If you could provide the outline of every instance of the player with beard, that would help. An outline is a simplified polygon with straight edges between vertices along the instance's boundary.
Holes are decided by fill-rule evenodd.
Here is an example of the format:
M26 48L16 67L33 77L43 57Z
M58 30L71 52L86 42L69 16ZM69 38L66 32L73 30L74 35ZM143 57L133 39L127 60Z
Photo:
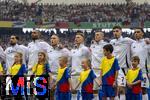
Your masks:
M143 74L143 77L144 81L143 79L142 84L143 100L148 100L149 100L150 98L148 99L147 90L148 87L149 89L148 71L148 67L147 69L148 63L147 65L148 61L148 53L150 53L150 44L148 42L150 41L143 38L144 32L142 28L135 28L134 33L135 42L131 45L131 56L138 56L140 59L139 65L141 69Z
M10 46L6 48L5 53L6 66L7 74L9 73L8 70L13 64L14 62L14 57L17 52L18 52L22 53L23 57L23 63L26 64L27 59L28 51L27 47L23 45L19 45L18 43L19 39L19 37L15 35L11 35L10 40Z
M36 63L38 60L38 53L42 51L44 51L46 53L50 52L52 47L46 42L40 39L41 33L39 31L35 30L33 30L31 34L32 40L33 41L28 44L28 52L29 50L28 57L29 55L28 64L28 74L31 75L32 73L31 68L32 70L32 68Z

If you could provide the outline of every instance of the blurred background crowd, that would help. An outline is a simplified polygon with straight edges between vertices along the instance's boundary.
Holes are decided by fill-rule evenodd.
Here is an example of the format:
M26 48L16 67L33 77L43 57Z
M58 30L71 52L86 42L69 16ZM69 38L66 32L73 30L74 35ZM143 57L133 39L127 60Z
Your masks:
M150 20L150 4L145 3L143 4L135 4L129 5L128 3L124 4L87 4L89 3L81 4L72 4L68 5L64 4L36 4L34 3L30 4L26 4L15 1L11 2L8 0L7 2L5 1L0 1L0 20L7 21L20 21L24 22L28 20L35 22L41 20L45 22L49 22L54 23L59 21L72 22L78 22L76 21L83 22L122 22L126 24L129 24L137 20L141 22L148 21Z

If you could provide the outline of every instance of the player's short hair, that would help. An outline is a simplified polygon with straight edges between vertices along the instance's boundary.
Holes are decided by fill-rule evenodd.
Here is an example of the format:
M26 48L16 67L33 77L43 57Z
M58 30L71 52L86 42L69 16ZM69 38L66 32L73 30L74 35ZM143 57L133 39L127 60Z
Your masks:
M95 32L94 36L96 33L101 33L104 37L104 32L100 31L95 31Z
M37 32L40 36L41 34L42 33L38 30L34 30L31 32Z
M78 31L77 30L76 35L79 35L83 37L84 39L84 35L82 31Z
M15 35L10 35L13 36L17 39L15 40L19 40L19 37Z
M59 39L59 35L57 34L53 34L50 36L57 36Z
M119 29L122 30L121 26L115 26L114 25L113 30L115 29Z
M138 61L138 64L140 62L140 58L137 56L133 56L132 59L134 61Z
M139 27L135 27L137 28L134 28L134 31L136 29L140 29L143 34L144 32L143 28Z
M111 44L107 44L105 45L104 45L103 49L107 50L105 51L110 51L110 53L112 53L114 49L112 45Z

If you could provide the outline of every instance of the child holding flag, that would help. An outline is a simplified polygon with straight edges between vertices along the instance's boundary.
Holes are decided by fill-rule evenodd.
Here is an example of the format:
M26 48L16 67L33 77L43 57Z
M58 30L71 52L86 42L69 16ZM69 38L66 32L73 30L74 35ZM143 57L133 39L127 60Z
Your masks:
M126 77L127 83L127 100L142 100L142 94L141 81L143 80L142 76L142 72L140 68L138 67L140 60L138 56L134 56L133 58L132 56L132 68L128 70Z
M107 96L108 98L109 96L110 100L114 100L115 94L116 96L115 90L116 85L117 87L117 83L118 71L120 68L118 62L118 61L112 54L113 50L113 46L110 44L108 44L103 47L103 52L105 56L106 57L103 57L101 62L100 69L101 69L100 78L102 80L101 85L102 83L102 98L98 98L101 100L103 97L103 100L107 100Z
M79 78L79 82L75 88L75 90L81 85L79 84L83 84L81 86L81 92L82 100L92 100L94 98L93 93L93 86L94 80L99 86L100 84L100 83L98 79L97 79L95 74L93 70L91 68L91 61L89 59L85 58L82 60L82 65L81 65L83 69L83 70L80 74Z
M59 66L58 72L57 79L55 84L53 88L57 87L56 88L56 100L71 100L71 93L72 87L71 78L70 74L69 69L67 66L68 62L68 58L63 56L61 58L60 56L59 62L60 68Z

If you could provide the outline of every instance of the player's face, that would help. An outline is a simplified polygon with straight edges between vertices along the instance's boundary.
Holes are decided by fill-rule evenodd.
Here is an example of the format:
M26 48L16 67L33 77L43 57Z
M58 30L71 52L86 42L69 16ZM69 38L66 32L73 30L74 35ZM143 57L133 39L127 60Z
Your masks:
M84 40L82 36L80 35L76 35L75 39L75 43L78 44L84 43L83 42Z
M11 45L15 45L17 42L17 40L15 36L11 36L10 39L10 43Z
M95 34L95 41L98 42L103 39L103 33L99 32L98 32L96 33Z
M140 63L136 60L132 60L132 65L135 69L138 65Z
M36 31L33 31L31 34L32 39L35 40L39 39L39 37L40 33Z
M114 29L113 32L114 37L117 39L121 37L122 31L119 29Z
M21 60L21 56L19 54L15 54L14 58L15 62L20 62Z
M135 29L134 34L135 39L142 39L143 37L143 32L139 29Z
M45 58L45 56L41 53L39 53L38 56L38 61L43 61Z
M58 44L59 43L59 39L58 36L54 35L52 35L50 41L52 46L54 46Z

